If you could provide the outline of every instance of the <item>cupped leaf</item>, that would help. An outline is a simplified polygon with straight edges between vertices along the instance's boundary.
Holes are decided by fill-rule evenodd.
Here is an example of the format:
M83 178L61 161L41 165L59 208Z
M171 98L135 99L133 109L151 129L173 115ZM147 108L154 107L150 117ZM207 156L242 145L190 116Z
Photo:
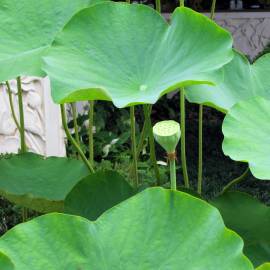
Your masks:
M123 3L108 2L91 7L76 14L57 37L47 56L44 58L45 62L44 69L49 75L52 82L52 95L55 102L60 103L82 100L98 99L103 100L111 100L118 107L142 103L155 103L160 96L181 86L202 83L212 83L218 78L210 72L217 69L232 60L232 40L231 35L206 17L187 8L177 8L172 15L170 25L153 9L144 5L130 5Z
M16 269L38 270L87 269L103 270L107 269L112 270L126 269L131 270L181 269L220 270L253 270L253 266L242 253L243 241L233 232L226 229L219 213L215 208L200 200L184 193L157 188L153 188L144 191L114 207L101 216L97 221L92 222L80 217L61 214L50 214L39 217L29 222L19 225L4 235L0 240L0 250L13 260Z
M257 268L255 269L258 270L270 270L270 263L265 263L267 264L264 264L260 266Z
M77 11L89 6L92 3L101 2L97 0L56 0L58 1L50 0L43 1L29 0L25 1L9 0L0 0L0 66L2 67L0 71L0 81L12 79L20 75L25 75L40 76L45 74L41 69L41 58L53 41L56 35Z
M251 65L246 57L237 51L234 51L234 56L233 60L222 68L224 75L224 80L214 86L208 85L197 85L188 87L186 93L188 100L195 103L204 104L215 108L225 113L235 104L240 101L251 99L252 97L261 96L270 99L270 54L267 54L259 58L255 63Z
M228 192L223 195L215 199L212 204L219 209L220 212L227 227L238 233L244 239L244 252L253 263L256 267L257 266L270 260L270 208L260 202L247 194L239 192Z
M102 213L111 208L117 204L127 199L135 194L134 190L129 184L121 175L114 171L100 171L86 177L79 182L71 191L68 195L65 200L65 213L77 215L87 218L91 220L96 220Z
M89 171L82 161L74 160L65 158L53 157L45 158L39 155L31 153L26 153L6 158L0 159L0 194L12 202L31 209L41 212L63 211L64 199L76 183L89 174Z
M224 136L223 147L223 152L234 160L248 162L251 171L254 176L259 179L268 180L270 179L270 141L269 137L270 131L270 101L261 97L257 97L250 100L239 102L229 111L224 120L222 128Z

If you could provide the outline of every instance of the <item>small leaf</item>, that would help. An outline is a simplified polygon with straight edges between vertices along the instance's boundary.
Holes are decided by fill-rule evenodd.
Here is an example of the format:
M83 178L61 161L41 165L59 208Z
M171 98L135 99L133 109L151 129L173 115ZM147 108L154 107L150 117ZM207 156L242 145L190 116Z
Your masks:
M270 131L270 125L268 124L270 121L270 101L260 97L258 97L246 101L242 101L238 103L229 111L224 120L222 128L224 136L223 147L223 152L234 160L248 162L251 171L254 176L259 179L268 180L270 179L270 141L269 137Z
M230 108L238 102L241 101L250 99L256 96L261 96L270 99L270 53L260 57L252 66L246 57L237 51L234 51L234 56L233 60L222 68L224 75L224 80L219 83L215 86L205 85L199 85L187 87L186 95L189 101L195 103L204 104L226 113Z
M14 156L10 158L5 158L0 160L0 194L14 203L41 212L62 211L65 197L66 197L76 183L89 174L89 171L82 161L64 158L54 157L44 158L46 157L31 153L26 153Z
M17 226L0 238L0 251L7 255L13 262L16 270L53 270L74 269L116 270L123 269L127 270L188 269L211 270L253 270L253 266L242 253L243 242L240 237L230 230L226 229L219 213L216 209L205 202L184 193L158 188L153 188L144 191L114 207L105 213L95 222L76 216L71 216L63 214L50 214L39 217L29 222ZM0 268L2 263L0 258Z
M167 23L161 15L151 8L144 5L109 2L96 5L86 9L76 14L57 37L47 56L44 57L44 68L52 82L52 95L55 102L60 103L84 100L111 100L118 107L144 103L155 103L160 96L176 89L181 86L203 83L212 84L220 77L211 72L221 67L232 59L232 39L230 34L206 17L187 8L177 8L171 18L171 24Z
M244 247L244 252L256 267L257 266L270 260L270 208L266 206L247 194L239 192L228 192L223 195L215 199L212 203L214 206L218 208L223 218L226 225L229 228L237 232L243 239L245 244Z
M77 215L87 218L91 220L96 220L102 213L111 208L117 204L127 199L135 194L135 192L131 186L127 183L123 177L114 171L109 171L100 171L90 175L81 180L71 191L68 195L65 200L65 213Z

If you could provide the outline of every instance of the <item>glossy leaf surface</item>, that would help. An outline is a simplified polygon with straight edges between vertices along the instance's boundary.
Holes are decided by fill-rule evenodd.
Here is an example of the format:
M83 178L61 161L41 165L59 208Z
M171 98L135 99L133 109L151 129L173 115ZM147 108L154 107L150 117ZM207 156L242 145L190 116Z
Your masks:
M239 192L227 192L222 196L215 199L212 204L219 209L222 216L227 227L238 233L244 240L244 252L256 267L257 266L269 261L270 257L270 208L260 202L247 194Z
M20 75L42 76L44 73L41 69L41 58L53 41L56 35L76 12L90 5L90 3L99 2L98 0L91 1L89 0L48 0L44 1L30 0L25 1L9 0L0 0L0 63L1 67L0 74L0 82L5 80L12 79Z
M229 112L225 117L222 128L224 136L223 147L223 152L234 160L248 162L251 171L254 176L259 179L268 180L270 179L270 141L269 137L270 131L270 125L268 124L270 121L270 101L260 97L258 97L250 100L237 103Z
M52 81L52 95L55 102L60 103L82 100L112 100L117 107L123 107L129 105L143 103L155 103L160 96L181 86L202 83L212 83L218 78L210 72L221 67L232 59L232 40L231 35L206 17L187 8L177 8L172 15L170 26L161 15L151 8L143 5L108 2L91 7L76 14L59 35L45 58L44 70L48 73Z
M255 269L257 270L270 270L270 263L267 263L262 265L259 267Z
M205 85L199 85L188 87L186 93L187 97L189 101L210 106L215 108L225 113L236 103L243 100L247 100L256 96L261 96L270 99L270 54L267 54L259 58L255 63L251 65L245 56L235 50L233 60L222 68L224 75L224 80L215 86Z
M77 215L93 220L97 219L102 213L135 194L134 190L124 178L115 171L101 171L90 175L80 181L72 190L68 195L65 200L65 213Z
M76 183L80 181L84 177L90 173L82 161L56 157L45 158L39 155L31 153L24 153L8 158L0 159L0 194L8 199L12 202L25 207L41 212L59 211L63 210L64 199Z
M225 228L221 216L215 208L200 200L184 193L157 188L153 188L142 192L109 210L96 221L92 222L80 217L61 214L49 214L35 219L27 223L19 225L4 235L0 240L0 250L10 257L15 265L15 270L60 270L64 269L73 270L77 269L114 270L124 269L133 270L179 269L222 270L254 270L251 264L241 251L243 246L242 240L233 232Z

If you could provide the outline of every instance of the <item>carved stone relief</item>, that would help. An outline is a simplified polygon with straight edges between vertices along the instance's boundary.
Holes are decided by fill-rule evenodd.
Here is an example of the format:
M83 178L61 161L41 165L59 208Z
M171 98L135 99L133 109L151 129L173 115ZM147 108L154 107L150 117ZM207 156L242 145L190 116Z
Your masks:
M64 156L65 154L64 135L61 127L60 112L58 106L54 104L51 99L48 79L37 78L33 77L22 77L23 102L25 123L25 136L28 149L33 152L47 156ZM5 84L0 84L0 153L17 153L20 146L20 140L19 131L16 126L12 117L9 102L8 95ZM15 112L19 120L18 106L17 89L16 80L11 80L10 83Z

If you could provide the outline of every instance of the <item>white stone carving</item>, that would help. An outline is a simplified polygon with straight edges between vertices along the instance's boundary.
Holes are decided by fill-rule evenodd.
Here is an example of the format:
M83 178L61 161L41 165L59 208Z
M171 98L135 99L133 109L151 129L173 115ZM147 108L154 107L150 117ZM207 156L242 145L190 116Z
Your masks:
M25 133L26 143L29 150L36 153L47 156L65 156L64 134L62 130L59 106L55 105L52 101L50 94L50 89L49 80L46 78L26 77L22 77L23 102L25 122ZM20 146L20 139L19 132L15 124L11 113L6 85L2 83L0 86L0 153L17 153ZM17 85L16 80L11 80L10 83L15 112L19 121L17 90Z

